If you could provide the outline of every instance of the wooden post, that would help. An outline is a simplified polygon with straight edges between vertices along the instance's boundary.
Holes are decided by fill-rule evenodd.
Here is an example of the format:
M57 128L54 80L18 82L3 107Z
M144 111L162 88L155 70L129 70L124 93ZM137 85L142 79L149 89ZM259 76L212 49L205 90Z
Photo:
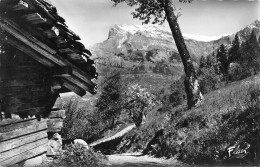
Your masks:
M65 110L53 109L50 114L47 122L47 126L48 138L49 138L47 151L46 155L49 156L54 157L52 156L57 156L61 155L62 151L62 143L61 134L61 130L63 126L63 120L65 117Z

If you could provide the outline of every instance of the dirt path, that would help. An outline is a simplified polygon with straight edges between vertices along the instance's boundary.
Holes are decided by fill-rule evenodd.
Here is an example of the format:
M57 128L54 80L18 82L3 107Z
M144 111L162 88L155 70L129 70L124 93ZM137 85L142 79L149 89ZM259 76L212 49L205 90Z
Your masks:
M113 155L107 155L109 166L114 167L161 167L173 167L183 166L176 160L172 160L174 159L168 160L160 158L155 158L147 156L142 156L127 154L117 154Z

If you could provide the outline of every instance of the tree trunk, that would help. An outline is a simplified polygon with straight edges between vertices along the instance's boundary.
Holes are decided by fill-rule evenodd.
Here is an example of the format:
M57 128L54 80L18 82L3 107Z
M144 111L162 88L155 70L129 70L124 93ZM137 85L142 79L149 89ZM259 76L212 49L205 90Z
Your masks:
M189 51L188 51L178 23L177 22L177 17L174 12L173 0L165 0L164 11L165 9L166 18L168 22L179 53L181 57L184 68L185 73L186 75L184 83L187 96L187 104L189 109L197 105L202 101L203 97L199 89L199 85L194 66L191 61Z

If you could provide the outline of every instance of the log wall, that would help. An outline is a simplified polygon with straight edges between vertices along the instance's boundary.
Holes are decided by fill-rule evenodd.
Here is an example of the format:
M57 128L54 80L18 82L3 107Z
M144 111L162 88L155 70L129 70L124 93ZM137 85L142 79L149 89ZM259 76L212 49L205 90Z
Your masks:
M15 164L36 156L43 154L47 151L48 136L47 135L47 120L42 118L39 122L35 117L30 119L7 119L0 122L0 165L4 166L11 165Z
M49 114L59 94L57 90L53 88L52 81L54 80L50 74L50 70L24 53L17 49L6 44L0 44L1 48L0 49L0 165L4 166L16 164L22 162L22 163L29 159L46 153L48 144L47 124L50 124L46 118ZM53 86L61 88L57 84ZM52 116L58 119L58 116Z
M53 105L56 100L58 93L52 92L51 87L47 81L50 77L48 75L48 71L46 68L36 61L22 52L10 46L6 45L4 49L4 53L0 54L0 59L1 63L0 68L1 73L0 76L0 111L5 113L5 117L10 117L11 114L18 114L20 117L25 118L29 116L38 115L43 115L47 116Z

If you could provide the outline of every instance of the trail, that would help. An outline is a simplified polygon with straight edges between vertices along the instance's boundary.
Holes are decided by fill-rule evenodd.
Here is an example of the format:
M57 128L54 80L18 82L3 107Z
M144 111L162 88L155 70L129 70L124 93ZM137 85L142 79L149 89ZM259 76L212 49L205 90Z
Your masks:
M140 153L123 153L125 154L120 154L106 155L107 159L106 165L113 167L176 167L183 166L181 163L174 159L167 160L162 158L156 158L145 155L143 155ZM105 137L94 142L89 145L93 147L106 142L114 140L123 136L136 127L135 124L132 124L110 137Z
M128 154L116 154L112 155L107 155L109 166L114 167L179 167L183 166L181 163L176 160L172 159L168 160L161 158L156 158L148 156L140 156Z

